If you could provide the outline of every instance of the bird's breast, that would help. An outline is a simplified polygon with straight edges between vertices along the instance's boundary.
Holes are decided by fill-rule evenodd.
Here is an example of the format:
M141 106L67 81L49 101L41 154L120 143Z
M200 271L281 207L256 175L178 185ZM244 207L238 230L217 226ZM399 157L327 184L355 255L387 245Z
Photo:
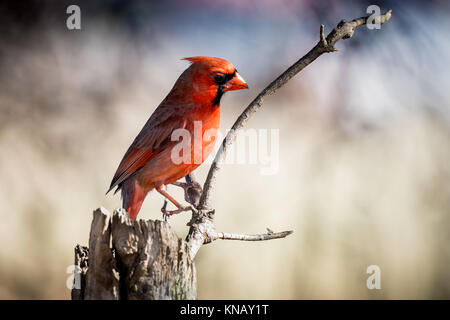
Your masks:
M218 137L218 132L220 125L220 106L210 106L208 109L199 114L199 116L194 123L195 130L193 139L197 139L196 144L192 150L197 159L201 153L201 162L204 162L214 149L215 144ZM199 145L198 141L200 140L199 133L201 136L201 150L197 150L193 149L196 147L198 149Z

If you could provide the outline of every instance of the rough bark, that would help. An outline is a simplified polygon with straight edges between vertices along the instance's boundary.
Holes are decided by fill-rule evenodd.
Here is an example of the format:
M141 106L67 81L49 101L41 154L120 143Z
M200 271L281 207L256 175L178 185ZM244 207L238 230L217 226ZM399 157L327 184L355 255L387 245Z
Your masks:
M86 275L86 288L84 295L86 300L98 299L105 300L115 300L119 299L119 279L116 261L110 246L111 228L111 215L105 208L100 208L94 211L90 234L89 244L88 267Z
M168 222L148 220L131 221L125 211L121 209L114 211L112 216L106 209L101 208L94 211L89 244L89 249L78 245L75 250L75 278L79 278L78 285L72 289L72 299L100 299L105 300L128 299L159 300L166 299L196 299L196 273L195 266L190 258L187 243L178 237Z

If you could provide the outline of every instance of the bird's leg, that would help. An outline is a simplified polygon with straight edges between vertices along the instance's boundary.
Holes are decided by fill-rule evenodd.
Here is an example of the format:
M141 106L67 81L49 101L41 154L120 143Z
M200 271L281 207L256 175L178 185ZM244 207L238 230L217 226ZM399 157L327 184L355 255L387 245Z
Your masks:
M163 213L163 217L164 221L168 222L166 221L168 221L168 216L164 213L168 211L166 210L168 202L166 198L164 198L164 202L162 208L161 207L161 212Z
M192 210L191 206L184 207L170 195L165 191L163 186L161 186L156 188L156 190L166 198L165 202L161 210L163 214L164 220L167 221L169 216L183 212L187 211ZM167 200L168 200L174 204L178 209L170 211L166 210L167 204Z
M184 196L186 201L191 204L196 208L198 206L202 192L202 188L200 184L193 179L192 174L190 174L185 177L186 181L186 183L175 181L177 182L171 183L174 185L183 188L184 192Z

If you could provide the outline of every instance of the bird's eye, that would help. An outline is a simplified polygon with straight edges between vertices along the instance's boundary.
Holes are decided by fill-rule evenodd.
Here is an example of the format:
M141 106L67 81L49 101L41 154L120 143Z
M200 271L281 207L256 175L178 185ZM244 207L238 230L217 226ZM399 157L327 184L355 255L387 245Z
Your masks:
M225 75L223 74L217 74L215 75L214 76L214 80L218 85L225 84L225 83L227 80Z

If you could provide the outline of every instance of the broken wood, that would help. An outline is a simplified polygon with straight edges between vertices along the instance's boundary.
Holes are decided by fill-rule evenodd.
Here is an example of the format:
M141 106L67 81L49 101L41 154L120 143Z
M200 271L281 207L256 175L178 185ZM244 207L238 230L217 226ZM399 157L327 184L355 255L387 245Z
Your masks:
M156 220L140 220L132 222L125 211L121 209L115 210L112 215L104 208L100 208L94 211L89 244L89 248L77 246L75 257L75 277L79 277L79 288L73 287L72 292L72 299L101 300L133 299L152 300L183 299L196 299L196 273L195 266L190 258L187 243L178 237L168 222Z

